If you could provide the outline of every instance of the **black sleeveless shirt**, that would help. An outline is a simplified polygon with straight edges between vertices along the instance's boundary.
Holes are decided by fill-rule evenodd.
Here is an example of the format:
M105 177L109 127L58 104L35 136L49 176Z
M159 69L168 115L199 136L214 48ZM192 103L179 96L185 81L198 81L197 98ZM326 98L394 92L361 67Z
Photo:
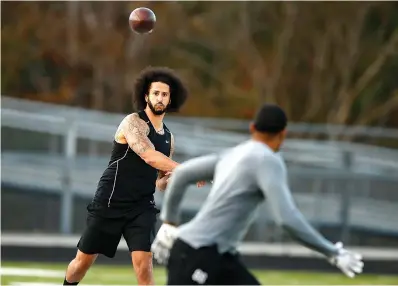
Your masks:
M140 205L154 205L154 194L156 186L157 170L149 165L130 148L128 144L120 144L114 140L110 161L99 181L96 193L93 202L105 206L114 208L123 207L129 208ZM149 127L149 132L148 137L155 147L156 151L160 152L167 156L170 156L171 138L170 132L164 124L164 134L160 134L156 132L148 117L144 111L138 112L139 117L147 123Z

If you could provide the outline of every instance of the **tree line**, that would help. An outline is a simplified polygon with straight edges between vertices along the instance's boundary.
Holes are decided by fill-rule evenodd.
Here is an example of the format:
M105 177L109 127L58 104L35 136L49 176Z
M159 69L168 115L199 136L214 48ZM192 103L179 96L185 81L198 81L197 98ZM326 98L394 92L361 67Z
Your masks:
M102 2L11 2L2 2L2 94L19 97L117 112L132 112L131 93L134 77L146 65L163 65L176 69L188 85L191 95L181 115L250 118L260 102L273 102L284 106L292 120L318 123L351 124L398 127L398 2L190 2L118 2L114 1ZM128 25L128 15L137 6L147 6L155 11L157 18L156 29L149 35L137 35L131 32Z

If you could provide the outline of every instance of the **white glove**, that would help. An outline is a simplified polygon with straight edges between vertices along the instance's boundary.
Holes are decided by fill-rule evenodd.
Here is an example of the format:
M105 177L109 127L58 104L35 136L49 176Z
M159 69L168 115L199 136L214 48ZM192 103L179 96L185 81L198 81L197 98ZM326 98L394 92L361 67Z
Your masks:
M344 248L343 249L343 244L341 242L337 242L335 245L338 250L338 254L330 258L329 261L332 265L334 265L338 268L347 276L353 279L356 274L362 273L363 268L364 264L362 260L362 256L360 254L349 251Z
M177 229L176 227L169 224L164 223L160 228L156 236L154 241L151 246L151 250L156 261L160 264L167 264L170 252L171 249L177 236Z

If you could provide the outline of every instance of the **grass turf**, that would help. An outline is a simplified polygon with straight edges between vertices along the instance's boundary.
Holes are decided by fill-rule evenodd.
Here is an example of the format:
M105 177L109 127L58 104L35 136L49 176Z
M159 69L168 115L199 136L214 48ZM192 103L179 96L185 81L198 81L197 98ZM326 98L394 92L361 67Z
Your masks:
M398 285L398 276L387 276L362 274L354 279L350 279L339 273L294 272L280 271L252 270L252 272L260 281L264 285ZM95 285L132 285L137 284L131 265L121 266L94 265L89 271L81 285L85 285L90 284ZM18 282L43 283L55 283L62 286L63 276L63 272L65 271L67 264L20 263L14 263L2 262L2 269L4 270L11 267L21 269L21 273L26 269L57 270L56 277L30 276L22 276L23 274L14 273L11 275L1 275L1 285L12 285ZM155 280L156 285L164 285L166 281L166 273L164 268L154 268Z

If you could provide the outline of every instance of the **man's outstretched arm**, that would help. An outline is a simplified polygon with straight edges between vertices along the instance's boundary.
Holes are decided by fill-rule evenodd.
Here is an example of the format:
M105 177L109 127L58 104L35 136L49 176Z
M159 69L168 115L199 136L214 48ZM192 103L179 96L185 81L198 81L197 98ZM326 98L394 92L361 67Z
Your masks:
M176 225L179 223L180 213L179 209L180 203L186 190L189 185L197 182L198 181L211 180L213 177L216 164L218 160L218 156L214 154L195 158L187 161L175 168L169 180L164 199L160 216L161 220L166 223Z
M302 244L329 257L337 254L338 250L334 244L326 239L317 231L311 226L302 214L297 208L295 204L288 185L286 167L281 159L274 157L268 157L263 159L261 164L257 169L257 181L260 188L264 193L268 204L271 208L278 224L294 238Z
M161 171L168 172L173 171L175 167L179 164L171 159L160 152L156 151L154 146L147 136L149 131L149 128L146 122L141 119L136 112L127 116L123 121L121 125L122 130L127 142L132 150L138 155L148 164L157 169Z

